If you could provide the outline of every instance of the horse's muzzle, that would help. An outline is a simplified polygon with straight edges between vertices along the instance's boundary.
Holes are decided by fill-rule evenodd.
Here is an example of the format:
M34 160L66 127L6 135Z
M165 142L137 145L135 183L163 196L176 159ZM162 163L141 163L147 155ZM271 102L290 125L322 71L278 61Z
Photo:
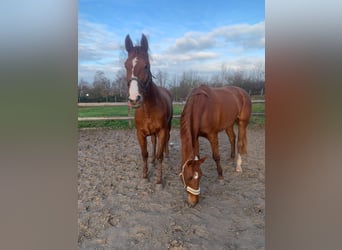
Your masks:
M190 193L188 193L188 204L192 207L196 205L199 201L199 195L194 195Z
M128 99L132 108L137 108L141 107L142 102L142 98L141 95L138 95L136 99L137 100Z

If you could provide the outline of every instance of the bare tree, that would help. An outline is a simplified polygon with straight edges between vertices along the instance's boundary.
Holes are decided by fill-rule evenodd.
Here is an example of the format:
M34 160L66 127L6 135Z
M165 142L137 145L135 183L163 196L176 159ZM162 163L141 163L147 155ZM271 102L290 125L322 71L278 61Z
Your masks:
M90 90L91 92L90 88L90 84L86 81L82 79L81 79L78 84L78 102L81 102L82 98L86 97L88 94L89 96Z
M126 97L127 95L128 90L127 86L126 73L124 69L120 69L116 74L115 78L112 83L112 88L113 86L115 95L119 96L121 100L121 97Z
M106 98L107 103L110 92L110 81L105 75L103 71L97 71L95 74L93 84L93 93L95 98Z
M156 84L160 86L165 87L167 86L168 77L168 73L160 70L158 70L155 76L156 82Z

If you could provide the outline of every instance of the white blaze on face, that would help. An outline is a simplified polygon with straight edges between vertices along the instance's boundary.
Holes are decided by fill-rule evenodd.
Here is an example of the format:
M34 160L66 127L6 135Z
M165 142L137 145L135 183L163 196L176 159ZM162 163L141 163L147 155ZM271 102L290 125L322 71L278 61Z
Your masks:
M137 81L133 79L130 84L129 93L129 99L135 101L140 94L139 93L138 83ZM136 56L132 61L132 78L137 78L134 74L134 69L138 61L138 59Z
M134 75L134 68L136 65L138 61L138 59L136 56L132 61L132 66L133 64L132 71L132 78Z
M132 80L130 84L129 93L129 99L133 101L137 100L137 98L139 94L138 82L136 80Z

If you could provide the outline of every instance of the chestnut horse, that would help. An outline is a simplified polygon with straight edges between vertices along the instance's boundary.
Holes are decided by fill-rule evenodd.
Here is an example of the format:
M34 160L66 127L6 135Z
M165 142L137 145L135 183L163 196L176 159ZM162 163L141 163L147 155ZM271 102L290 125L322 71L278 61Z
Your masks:
M155 84L152 79L152 74L150 70L150 65L148 51L148 42L146 37L143 33L139 46L133 46L131 38L127 34L125 41L125 47L128 53L128 57L125 63L128 84L129 100L131 107L135 109L135 122L137 138L141 149L141 153L143 161L143 172L142 177L147 179L148 166L147 136L151 136L152 146L152 163L155 163L155 159L158 159L157 179L156 184L162 184L162 165L164 152L167 157L169 152L168 143L170 135L171 123L173 113L172 96L168 90ZM156 140L158 145L156 154Z
M181 116L181 126L180 130L182 158L180 172L180 176L188 195L188 201L190 205L194 205L198 203L200 191L199 183L202 175L200 165L204 162L206 158L199 159L199 143L198 138L199 136L207 138L210 143L212 151L212 156L216 164L219 180L223 180L222 170L220 162L220 158L218 142L218 132L225 130L228 136L231 146L230 162L235 160L235 144L236 136L234 130L234 124L238 124L238 153L236 165L236 171L241 172L241 154L247 154L247 142L246 129L249 122L251 111L251 101L249 96L243 89L233 86L228 86L217 88L202 85L192 90L188 97Z

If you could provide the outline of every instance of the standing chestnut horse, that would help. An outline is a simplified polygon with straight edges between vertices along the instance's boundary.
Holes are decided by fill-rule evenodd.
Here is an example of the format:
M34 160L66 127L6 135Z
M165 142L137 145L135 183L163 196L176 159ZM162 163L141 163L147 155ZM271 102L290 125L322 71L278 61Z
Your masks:
M199 159L199 143L198 138L199 136L207 138L211 144L212 156L216 163L219 180L223 180L222 169L221 167L218 143L218 132L225 130L228 136L231 146L230 162L235 160L235 144L236 136L234 130L234 124L238 124L238 153L236 167L236 171L241 172L241 154L247 154L247 142L246 129L249 122L251 111L251 101L249 96L243 89L233 86L227 86L218 88L214 88L203 85L192 90L187 100L181 116L181 127L180 131L181 141L182 160L180 172L180 176L185 188L188 193L188 201L190 205L194 205L198 203L200 191L199 184L202 174L200 166L206 158Z
M128 57L125 63L128 85L129 94L128 98L132 108L135 108L135 122L137 137L141 149L141 153L143 160L143 178L147 178L148 165L147 160L148 160L147 141L146 137L151 135L152 147L152 161L154 164L156 157L158 161L157 179L156 184L162 184L162 166L164 150L167 157L169 152L168 143L170 135L171 123L173 113L172 100L172 96L168 90L155 84L152 79L152 74L150 70L150 65L148 51L148 42L146 36L142 35L140 46L133 46L131 38L127 34L125 41L125 47L128 53ZM158 145L156 155L156 140Z

